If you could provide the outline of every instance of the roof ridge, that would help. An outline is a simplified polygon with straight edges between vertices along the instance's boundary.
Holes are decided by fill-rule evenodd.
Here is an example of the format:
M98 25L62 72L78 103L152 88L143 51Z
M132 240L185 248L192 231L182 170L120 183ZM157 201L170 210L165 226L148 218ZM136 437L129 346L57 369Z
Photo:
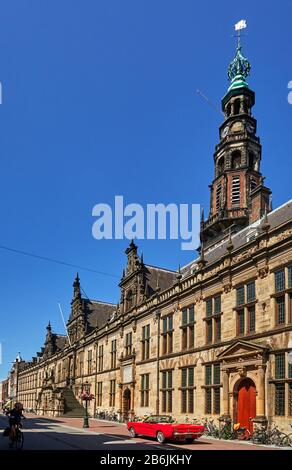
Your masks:
M110 302L102 301L91 299L86 299L93 303L101 304L106 305L108 305L116 307L116 303Z
M264 216L263 217L243 228L237 232L231 235L232 239L235 239L251 229L256 229L260 224ZM206 255L207 255L218 248L220 246L225 245L223 244L227 242L227 234L226 237L225 237L216 243L208 249L206 249ZM275 213L280 210L284 208L290 204L292 204L292 199L290 199L267 214L268 218ZM198 259L198 256L196 259L192 260L187 264L181 268L181 271L189 269L192 265L196 263Z
M145 264L146 267L148 267L160 270L174 274L176 274L176 271L175 270L171 270L169 269L156 266L148 264Z

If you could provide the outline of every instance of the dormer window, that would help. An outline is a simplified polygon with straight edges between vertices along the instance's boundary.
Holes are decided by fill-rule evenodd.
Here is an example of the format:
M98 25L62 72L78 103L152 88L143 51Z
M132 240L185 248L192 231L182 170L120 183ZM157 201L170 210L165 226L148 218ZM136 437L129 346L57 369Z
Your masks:
M254 230L250 230L246 235L246 241L249 242L255 240L258 235L258 230L256 229L252 229Z

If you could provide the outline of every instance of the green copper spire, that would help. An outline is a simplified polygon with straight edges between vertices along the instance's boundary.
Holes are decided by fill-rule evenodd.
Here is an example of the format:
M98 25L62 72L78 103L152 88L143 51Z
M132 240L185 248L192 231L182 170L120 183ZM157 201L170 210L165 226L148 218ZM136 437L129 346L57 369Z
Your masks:
M250 75L251 66L247 58L244 57L241 52L242 48L240 40L240 35L238 35L238 40L236 56L230 64L228 70L228 77L231 82L231 84L228 91L235 89L244 87L248 88L248 84L246 81L246 77Z

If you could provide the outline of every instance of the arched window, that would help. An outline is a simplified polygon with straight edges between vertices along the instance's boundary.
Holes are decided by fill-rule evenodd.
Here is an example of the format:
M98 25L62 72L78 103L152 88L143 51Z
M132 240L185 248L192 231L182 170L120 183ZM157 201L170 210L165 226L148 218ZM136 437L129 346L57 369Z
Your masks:
M226 115L228 118L231 114L231 103L229 103L226 108Z
M251 152L249 152L248 159L248 165L249 169L254 169L255 157L253 153Z
M245 101L244 99L243 104L244 113L249 114L249 112L248 103L246 99Z
M217 176L219 176L223 173L224 169L225 163L224 157L222 157L218 160L217 169Z
M241 105L240 99L236 99L234 103L234 113L235 115L240 114L240 103Z
M241 153L240 151L236 151L232 154L231 161L231 165L232 169L236 169L240 168L241 164Z

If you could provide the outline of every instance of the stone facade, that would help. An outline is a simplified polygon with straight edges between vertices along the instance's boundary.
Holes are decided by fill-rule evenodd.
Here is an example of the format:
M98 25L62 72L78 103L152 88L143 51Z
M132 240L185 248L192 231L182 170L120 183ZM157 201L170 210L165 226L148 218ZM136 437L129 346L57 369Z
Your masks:
M229 415L237 422L236 403L239 383L245 378L250 378L256 386L256 414L252 418L276 423L288 431L292 413L292 386L291 367L288 363L288 352L292 350L292 274L292 203L288 204L269 214L269 219L281 217L281 225L262 232L253 240L237 248L230 249L229 241L225 239L225 253L213 262L186 267L186 272L177 273L175 282L165 291L157 290L152 296L122 313L116 307L112 316L101 327L83 335L70 345L67 340L63 348L46 357L24 365L18 376L18 399L23 402L26 408L35 408L40 414L58 415L63 413L62 390L69 385L78 399L85 382L89 383L95 398L89 405L92 416L99 411L115 411L125 417L150 413L170 413L178 418ZM250 303L245 299L238 309L237 302L238 289L243 285L245 290L254 281L255 294ZM220 365L220 380L206 381L206 367ZM220 310L210 317L207 313L207 302L219 296L221 300ZM191 367L194 378L187 390L182 387L182 376ZM193 308L194 314L194 323L189 323L186 343L184 333L186 323L182 317ZM281 270L285 275L285 283L280 292L276 292L275 278ZM284 297L284 319L279 317L277 302L278 297ZM249 332L248 311L254 306L255 324ZM239 331L238 314L243 309L245 313L243 329ZM284 372L276 369L276 357L278 361L284 356ZM221 319L221 334L215 329L217 320ZM149 339L144 340L147 325L149 325ZM232 243L236 244L239 233L232 238ZM170 329L167 323L166 318L171 318ZM187 404L182 401L187 393ZM206 326L211 320L212 328ZM208 337L208 330L213 335Z
M214 152L215 177L211 186L211 205L208 220L202 217L201 232L202 245L199 258L176 272L146 265L133 240L126 251L127 262L120 284L121 297L117 306L82 298L80 280L76 276L68 326L68 338L55 334L48 324L44 347L31 362L18 365L17 399L40 414L56 416L66 413L66 394L70 390L80 404L80 395L86 386L96 398L90 402L89 411L92 416L103 411L114 412L126 419L151 413L166 413L180 419L211 416L219 418L231 417L235 421L252 428L254 422L263 425L275 423L288 432L292 414L292 367L288 362L288 354L292 349L292 201L273 211L269 200L270 190L263 185L263 178L260 172L261 148L259 138L255 136L256 122L251 113L255 94L238 77L222 101L226 119L220 129L220 143Z

